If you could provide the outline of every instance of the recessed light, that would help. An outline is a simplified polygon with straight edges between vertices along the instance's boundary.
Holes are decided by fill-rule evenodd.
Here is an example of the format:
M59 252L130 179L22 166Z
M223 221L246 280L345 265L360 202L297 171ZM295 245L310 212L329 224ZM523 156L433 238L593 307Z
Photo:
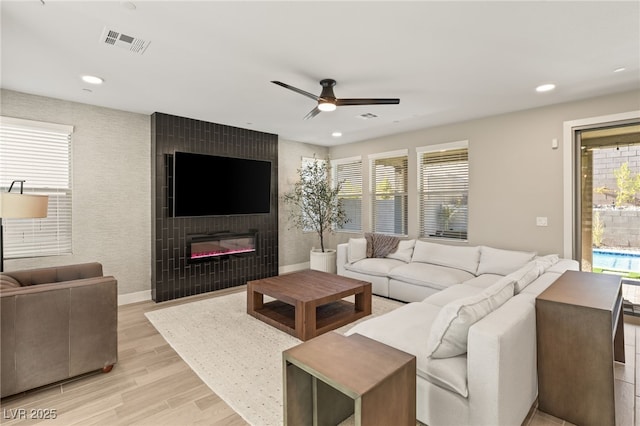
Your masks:
M549 83L547 84L543 84L537 87L536 86L536 91L539 92L546 92L554 90L556 88L555 84Z
M332 136L335 137L340 137L342 136L342 132L336 131L332 133Z
M626 68L624 67L621 67L617 68L612 72L617 73L622 72L626 70Z
M91 84L98 85L102 84L104 81L102 78L90 75L84 75L83 77L82 75L82 80L87 83Z

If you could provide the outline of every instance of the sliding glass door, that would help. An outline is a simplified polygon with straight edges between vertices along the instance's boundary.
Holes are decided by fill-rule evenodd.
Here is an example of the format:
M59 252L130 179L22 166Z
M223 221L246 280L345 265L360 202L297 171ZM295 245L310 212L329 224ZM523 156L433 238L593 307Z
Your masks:
M576 180L578 187L576 193L578 223L576 249L582 270L598 273L616 274L622 276L626 294L632 303L640 304L640 232L640 123L629 123L613 126L577 130L575 135L578 163L576 169L580 173Z

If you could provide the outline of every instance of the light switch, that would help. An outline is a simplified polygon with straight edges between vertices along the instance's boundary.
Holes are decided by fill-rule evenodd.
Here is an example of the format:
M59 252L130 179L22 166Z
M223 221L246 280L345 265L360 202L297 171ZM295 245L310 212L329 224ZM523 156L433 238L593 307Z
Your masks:
M536 226L541 226L545 227L548 226L548 222L547 217L536 217Z

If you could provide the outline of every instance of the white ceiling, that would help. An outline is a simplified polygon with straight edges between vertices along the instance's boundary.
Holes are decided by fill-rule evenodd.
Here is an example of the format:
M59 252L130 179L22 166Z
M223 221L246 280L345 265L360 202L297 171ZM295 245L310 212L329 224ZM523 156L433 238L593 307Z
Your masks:
M322 145L346 143L507 112L619 92L640 89L640 1L501 2L365 1L234 1L134 1L135 11L119 1L74 1L39 0L1 1L1 88L146 114L156 111L277 134L286 139ZM400 105L345 106L306 121L302 119L315 105L315 101L270 83L275 79L319 95L319 79L334 78L336 97L400 97ZM105 27L152 42L142 55L105 44L100 38ZM90 86L79 79L86 73L106 79L102 86ZM535 93L535 86L549 81L558 85L554 92ZM367 121L357 116L371 112L379 117ZM331 136L334 130L344 134L338 139Z

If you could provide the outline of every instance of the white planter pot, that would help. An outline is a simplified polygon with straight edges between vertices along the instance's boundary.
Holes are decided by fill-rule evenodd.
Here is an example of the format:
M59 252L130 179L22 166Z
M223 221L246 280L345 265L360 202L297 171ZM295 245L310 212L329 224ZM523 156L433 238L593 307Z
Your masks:
M337 272L336 261L336 250L332 249L325 249L325 253L318 249L313 248L310 253L310 269L315 270L331 273L335 274Z

